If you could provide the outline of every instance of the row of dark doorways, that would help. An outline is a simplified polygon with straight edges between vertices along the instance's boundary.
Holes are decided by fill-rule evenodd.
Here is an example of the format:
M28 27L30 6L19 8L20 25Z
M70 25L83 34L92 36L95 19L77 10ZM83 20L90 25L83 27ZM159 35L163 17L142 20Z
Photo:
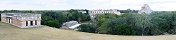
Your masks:
M26 26L34 26L32 25L37 25L37 20L35 20L35 21L26 21ZM29 22L30 22L30 25L29 24ZM32 23L35 22L34 24Z

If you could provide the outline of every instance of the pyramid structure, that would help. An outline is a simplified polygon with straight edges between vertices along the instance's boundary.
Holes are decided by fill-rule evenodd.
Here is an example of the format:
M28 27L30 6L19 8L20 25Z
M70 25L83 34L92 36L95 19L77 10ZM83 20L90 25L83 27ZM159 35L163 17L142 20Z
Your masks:
M150 14L152 11L148 4L143 4L145 5L141 7L141 11L140 9L138 13L141 14L143 13Z

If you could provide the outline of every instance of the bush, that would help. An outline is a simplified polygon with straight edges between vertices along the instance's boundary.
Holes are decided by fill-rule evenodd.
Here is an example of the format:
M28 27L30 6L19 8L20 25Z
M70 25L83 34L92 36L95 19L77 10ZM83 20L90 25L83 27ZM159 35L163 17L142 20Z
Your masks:
M79 31L85 32L94 33L96 32L96 25L92 24L83 24L79 26Z
M53 27L59 28L61 27L57 25L59 25L59 22L55 20L51 20L47 21L47 24L45 25Z

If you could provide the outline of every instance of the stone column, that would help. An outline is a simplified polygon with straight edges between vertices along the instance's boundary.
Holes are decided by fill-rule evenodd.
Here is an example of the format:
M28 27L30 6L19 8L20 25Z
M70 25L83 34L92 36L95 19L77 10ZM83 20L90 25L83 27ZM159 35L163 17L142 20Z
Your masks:
M33 26L37 26L35 24L35 19L33 22Z
M41 25L41 21L39 20L37 20L37 24L38 26Z
M31 26L30 23L30 21L28 21L28 26L27 27Z

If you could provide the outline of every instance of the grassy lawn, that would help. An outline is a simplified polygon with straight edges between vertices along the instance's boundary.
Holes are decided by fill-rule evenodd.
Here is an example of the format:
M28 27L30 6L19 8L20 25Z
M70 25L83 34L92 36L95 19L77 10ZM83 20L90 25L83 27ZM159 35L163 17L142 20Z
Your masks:
M99 34L87 33L74 31L66 30L58 29L45 26L34 28L23 29L15 27L11 25L3 23L0 22L0 40L174 40L176 39L176 35L169 35L153 36L125 36L111 35Z

